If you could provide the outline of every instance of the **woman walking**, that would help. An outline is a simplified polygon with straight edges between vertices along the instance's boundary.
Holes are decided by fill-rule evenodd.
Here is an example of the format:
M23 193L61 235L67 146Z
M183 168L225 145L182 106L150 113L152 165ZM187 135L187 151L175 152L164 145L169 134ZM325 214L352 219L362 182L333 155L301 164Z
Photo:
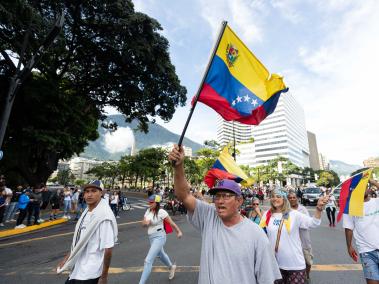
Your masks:
M149 278L154 260L158 256L163 263L170 269L169 274L169 278L170 280L174 278L176 267L176 265L172 263L169 257L164 250L164 246L166 242L166 234L164 226L164 221L169 223L172 226L176 233L178 238L181 238L182 233L178 226L175 224L166 211L160 208L161 197L154 194L148 197L149 207L145 214L142 222L143 226L148 227L148 235L150 243L150 248L148 253L145 259L144 269L139 283L142 284L146 283L147 279Z
M320 198L316 207L316 211L313 218L295 210L291 210L289 202L287 198L287 193L276 188L272 193L270 201L271 207L263 216L260 224L266 232L271 246L274 251L282 276L282 280L278 280L274 283L283 284L289 284L296 283L301 284L306 283L306 266L303 254L299 232L299 228L306 229L313 228L319 226L321 222L321 213L329 197L327 196Z
M71 204L72 194L70 188L66 187L64 189L64 214L63 218L71 219L70 218Z
M327 204L326 205L326 211L329 222L329 227L335 227L335 222L336 204L336 200L334 196L332 195L331 194ZM329 188L326 192L326 195L329 195L331 191Z
M118 214L118 210L119 196L117 192L115 191L114 191L110 198L110 205L113 212L116 218L120 218Z
M252 198L251 204L252 208L252 209L248 214L248 218L255 223L259 225L262 217L262 213L259 207L259 199L257 198Z

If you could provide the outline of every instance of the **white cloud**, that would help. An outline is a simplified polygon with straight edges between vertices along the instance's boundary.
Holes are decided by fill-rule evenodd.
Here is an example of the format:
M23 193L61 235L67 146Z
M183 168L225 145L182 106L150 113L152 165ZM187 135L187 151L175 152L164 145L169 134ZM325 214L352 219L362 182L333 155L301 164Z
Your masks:
M379 2L373 1L362 2L344 13L337 28L330 31L321 42L319 48L302 47L298 50L304 66L310 72L303 72L299 69L293 72L291 82L295 87L295 93L305 107L308 127L318 134L319 149L327 154L332 159L338 159L361 164L363 159L378 153L375 141L378 141L379 135L378 129L379 121L377 110L379 103L376 87L377 75L379 63L379 40L377 36L379 32Z
M230 1L224 0L199 0L201 8L201 15L209 25L211 30L213 41L216 37L222 20L226 20L231 26L240 36L242 40L248 43L261 42L263 35L259 26L260 16L257 12L260 8L257 6L251 5L251 1L241 0ZM255 6L257 10L253 10Z
M106 133L104 139L104 147L108 152L113 153L123 152L127 150L129 148L131 148L134 142L134 135L132 130L128 127L120 127L115 131Z

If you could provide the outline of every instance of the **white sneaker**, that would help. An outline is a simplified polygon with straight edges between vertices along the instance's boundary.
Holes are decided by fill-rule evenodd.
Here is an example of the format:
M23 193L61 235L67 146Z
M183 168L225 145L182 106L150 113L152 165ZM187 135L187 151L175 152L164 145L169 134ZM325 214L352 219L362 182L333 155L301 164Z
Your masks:
M116 218L120 218L120 216L116 216Z
M2 223L0 223L0 227L4 227L5 225Z
M69 216L67 216L67 219L70 220L72 218Z
M44 221L44 219L38 219L38 220L39 223L43 223Z
M27 226L23 224L20 224L19 227L21 228L25 228Z
M65 214L62 218L68 219L68 218Z
M174 264L173 264L170 269L169 274L169 280L172 280L174 278L176 269L177 266Z

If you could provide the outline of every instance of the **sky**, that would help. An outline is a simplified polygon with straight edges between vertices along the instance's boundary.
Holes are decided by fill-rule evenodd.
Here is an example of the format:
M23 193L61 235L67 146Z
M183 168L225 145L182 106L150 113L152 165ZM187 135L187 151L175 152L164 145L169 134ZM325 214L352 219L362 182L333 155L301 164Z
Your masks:
M156 19L163 27L162 35L168 39L170 44L169 52L182 85L188 89L187 107L177 109L170 123L157 122L175 133L181 133L190 109L190 101L197 90L206 66L222 20L228 21L229 26L234 30L256 56L260 59L270 72L282 75L291 93L304 108L307 130L316 134L319 151L331 159L361 165L364 159L373 156L379 156L379 92L376 83L379 83L379 1L375 0L358 1L354 0L330 0L326 1L312 0L236 0L232 1L214 0L171 1L167 0L134 0L135 9ZM196 108L185 137L201 143L205 140L216 139L217 114L211 109L200 103Z

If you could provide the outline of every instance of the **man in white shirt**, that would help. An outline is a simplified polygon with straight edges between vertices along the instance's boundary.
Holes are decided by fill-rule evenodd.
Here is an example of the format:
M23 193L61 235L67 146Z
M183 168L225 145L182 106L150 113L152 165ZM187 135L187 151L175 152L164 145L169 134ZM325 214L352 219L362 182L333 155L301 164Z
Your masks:
M57 267L57 272L60 273L65 270L72 270L65 284L71 284L86 283L90 284L101 283L107 283L108 272L112 255L112 249L117 239L118 230L115 218L107 202L102 197L103 186L100 180L95 180L84 186L84 198L87 204L87 207L77 223L70 252Z
M308 229L302 229L302 227L299 231L304 257L306 264L306 272L308 283L310 280L310 275L311 267L313 264L313 258L311 242L310 235L310 230ZM289 202L291 207L291 209L296 210L308 216L310 216L309 212L308 211L303 205L299 204L296 192L291 190L290 190L287 196Z
M369 197L370 189L369 186L366 190L364 198L364 213L363 217L350 216L346 214L343 215L343 228L344 226L348 253L353 260L357 261L358 257L357 253L352 244L352 238L354 237L356 246L362 263L364 275L368 284L379 284L379 237L378 239L379 231L379 199ZM379 188L379 182L370 179L370 184Z

